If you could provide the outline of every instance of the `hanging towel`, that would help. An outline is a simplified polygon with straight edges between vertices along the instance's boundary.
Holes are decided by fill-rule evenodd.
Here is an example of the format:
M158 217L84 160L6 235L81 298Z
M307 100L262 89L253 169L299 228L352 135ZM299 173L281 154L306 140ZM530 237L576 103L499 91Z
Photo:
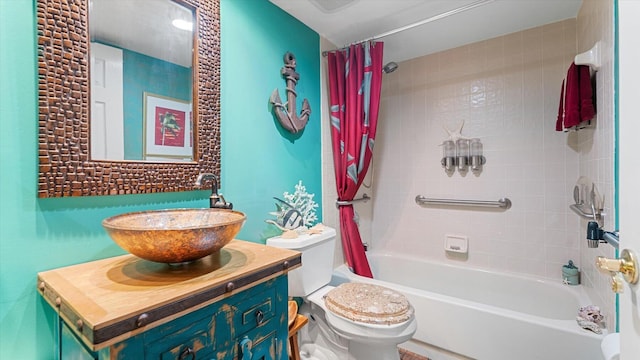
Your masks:
M564 98L565 84L565 80L563 80L561 87L561 92L560 96L558 114L556 122L556 131L563 131L564 117Z
M595 115L595 108L593 102L593 93L589 66L584 65L577 66L579 70L580 92L580 99L581 103L580 110L581 122L592 120Z
M591 120L595 115L595 110L593 104L592 90L589 67L585 65L577 65L573 62L568 70L567 75L562 84L561 91L558 114L556 122L556 131L567 131L571 129L578 129L586 126L585 122Z

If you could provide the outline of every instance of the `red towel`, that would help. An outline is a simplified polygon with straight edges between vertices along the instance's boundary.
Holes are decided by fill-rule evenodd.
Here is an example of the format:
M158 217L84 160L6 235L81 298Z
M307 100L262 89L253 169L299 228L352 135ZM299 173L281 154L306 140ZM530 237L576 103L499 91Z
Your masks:
M563 80L561 87L561 91L559 105L558 114L556 124L556 131L563 131L564 109L564 96L565 84L565 80Z
M584 65L579 65L578 68L579 68L580 96L581 105L580 106L580 116L582 122L590 120L595 116L595 109L593 103L592 91L592 87L590 75L590 70L588 66Z
M589 67L584 65L576 65L572 63L568 70L566 79L563 81L556 125L556 131L562 131L577 126L581 123L592 119L596 113L593 104L592 91Z

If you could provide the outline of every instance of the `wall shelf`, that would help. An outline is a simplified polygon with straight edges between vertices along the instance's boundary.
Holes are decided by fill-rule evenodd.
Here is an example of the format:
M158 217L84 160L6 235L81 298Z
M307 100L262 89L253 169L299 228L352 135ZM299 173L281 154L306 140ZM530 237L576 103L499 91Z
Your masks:
M575 56L574 61L575 65L587 65L591 67L595 71L599 70L601 66L601 44L598 40L591 49L585 52L579 54Z

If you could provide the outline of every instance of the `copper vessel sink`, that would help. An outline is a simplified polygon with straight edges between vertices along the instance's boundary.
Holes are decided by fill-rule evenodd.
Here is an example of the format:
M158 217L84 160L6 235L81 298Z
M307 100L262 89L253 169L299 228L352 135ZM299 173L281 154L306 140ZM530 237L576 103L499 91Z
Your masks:
M246 219L245 213L223 209L195 208L193 209L174 209L133 212L114 216L103 220L102 224L114 242L128 252L143 259L163 263L181 263L193 261L217 252L234 238L240 230Z

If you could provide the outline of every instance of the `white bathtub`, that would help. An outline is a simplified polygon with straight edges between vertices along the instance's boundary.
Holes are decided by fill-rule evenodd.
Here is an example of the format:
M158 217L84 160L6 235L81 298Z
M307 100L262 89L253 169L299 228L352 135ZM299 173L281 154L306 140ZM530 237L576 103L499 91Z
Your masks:
M414 258L368 253L368 258L377 283L397 290L405 294L414 307L418 323L418 329L412 341L413 346L423 347L425 351L415 351L430 356L433 360L463 358L457 355L482 360L602 360L600 345L602 336L580 328L575 320L579 306L591 304L581 286L570 286L538 279L421 260ZM334 270L334 283L349 281L369 282L373 280L352 274L345 265Z

